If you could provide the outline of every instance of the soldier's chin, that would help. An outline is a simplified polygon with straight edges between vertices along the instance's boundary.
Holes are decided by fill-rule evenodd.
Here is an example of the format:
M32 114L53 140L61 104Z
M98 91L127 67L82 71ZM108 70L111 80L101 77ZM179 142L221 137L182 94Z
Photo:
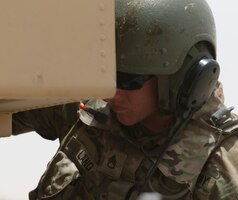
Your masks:
M125 116L117 115L117 118L120 123L126 126L130 126L135 124L138 122L136 120L131 117Z

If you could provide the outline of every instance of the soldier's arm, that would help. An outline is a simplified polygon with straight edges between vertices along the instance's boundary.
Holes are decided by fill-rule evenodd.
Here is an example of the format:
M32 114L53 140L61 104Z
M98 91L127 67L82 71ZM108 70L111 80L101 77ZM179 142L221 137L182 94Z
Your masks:
M27 111L20 112L13 114L13 125L12 123L13 130L12 135L16 135L24 133L31 131L35 131L44 138L52 140L58 138L61 140L69 130L73 124L77 119L77 104L68 104L66 105L55 106L51 107L38 109Z
M234 135L224 141L222 145L216 150L209 160L199 178L197 184L195 191L195 200L215 200L213 199L220 200L233 200L238 198L238 136Z

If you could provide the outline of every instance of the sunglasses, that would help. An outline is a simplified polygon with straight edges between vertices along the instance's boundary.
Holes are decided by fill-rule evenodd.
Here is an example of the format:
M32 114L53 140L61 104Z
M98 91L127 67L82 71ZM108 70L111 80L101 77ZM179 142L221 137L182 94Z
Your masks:
M117 72L117 87L118 89L129 90L135 90L139 89L143 87L144 83L153 77L152 75L144 75L132 74L121 72Z

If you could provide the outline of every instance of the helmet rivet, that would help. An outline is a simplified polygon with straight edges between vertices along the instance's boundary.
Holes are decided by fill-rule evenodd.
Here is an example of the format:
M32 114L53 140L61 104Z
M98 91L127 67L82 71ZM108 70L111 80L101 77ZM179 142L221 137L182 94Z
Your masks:
M167 49L165 48L161 48L163 49L160 49L161 54L166 54L167 53Z
M184 7L185 11L189 11L187 12L192 13L192 11L194 7L194 3L192 3L188 4L188 5Z
M171 64L167 61L163 63L163 67L165 67L165 68L169 66Z

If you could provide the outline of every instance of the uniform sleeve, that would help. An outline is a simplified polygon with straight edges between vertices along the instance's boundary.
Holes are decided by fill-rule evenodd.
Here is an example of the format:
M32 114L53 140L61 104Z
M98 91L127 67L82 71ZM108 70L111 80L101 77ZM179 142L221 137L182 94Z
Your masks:
M213 153L200 176L198 180L194 195L195 195L195 200L231 200L238 199L238 140L238 136L234 135L224 141L220 147Z
M13 125L12 123L13 131L12 135L17 135L31 131L35 131L41 136L46 139L54 140L58 137L61 141L66 134L67 134L71 127L77 120L77 104L68 104L66 105L55 106L51 107L38 109L28 111L20 112L13 114Z

